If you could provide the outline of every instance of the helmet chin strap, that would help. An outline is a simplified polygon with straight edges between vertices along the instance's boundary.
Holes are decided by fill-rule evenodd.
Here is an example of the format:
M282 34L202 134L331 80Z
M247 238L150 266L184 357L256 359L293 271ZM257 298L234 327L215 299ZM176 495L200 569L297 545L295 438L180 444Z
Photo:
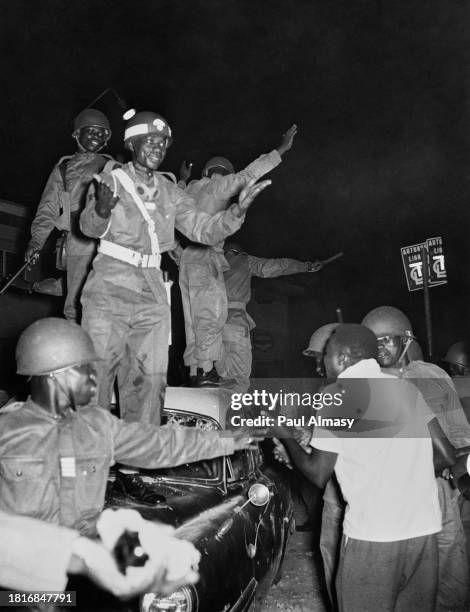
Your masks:
M92 152L88 151L80 142L79 137L75 132L72 135L73 137L76 141L78 149L83 153L90 153ZM107 146L106 145L109 139L108 137L103 144L97 149L93 153L97 153Z
M406 354L414 339L413 335L410 331L406 331L405 334L403 341L403 348L401 353L397 361L397 363L401 363L404 358L405 358Z
M56 413L59 413L61 411L58 409L59 405L59 399L58 390L60 390L67 399L69 403L69 406L75 413L76 409L76 405L73 393L71 392L70 388L65 388L62 384L57 378L54 372L49 374L49 376L55 383L55 395L54 393L55 409Z

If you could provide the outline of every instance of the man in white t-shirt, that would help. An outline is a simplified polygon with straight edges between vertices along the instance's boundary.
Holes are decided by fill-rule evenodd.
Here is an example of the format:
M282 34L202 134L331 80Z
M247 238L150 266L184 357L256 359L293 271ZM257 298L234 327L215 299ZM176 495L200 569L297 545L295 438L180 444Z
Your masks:
M344 400L335 415L322 411L322 417L354 417L355 423L350 429L316 427L311 441L312 453L307 456L291 439L284 440L293 460L312 482L323 488L335 471L347 506L343 525L344 531L336 586L339 610L348 612L386 610L434 610L438 565L436 534L441 528L441 515L434 472L433 457L438 469L454 463L452 449L417 388L407 381L382 373L376 360L377 346L375 335L361 325L341 325L334 332L327 343L324 361L328 379L339 377L332 390L341 392Z

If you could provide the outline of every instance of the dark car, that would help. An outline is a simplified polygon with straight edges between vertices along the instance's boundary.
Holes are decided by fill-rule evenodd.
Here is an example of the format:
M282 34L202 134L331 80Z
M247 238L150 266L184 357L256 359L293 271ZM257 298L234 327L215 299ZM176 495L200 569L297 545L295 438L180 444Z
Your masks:
M145 612L171 611L176 612L208 612L253 610L261 602L271 585L279 579L287 540L293 526L293 506L288 479L281 469L267 465L261 450L242 450L231 456L188 464L173 468L148 471L140 475L139 486L130 491L118 477L108 498L108 505L115 507L131 507L136 509L147 519L173 524L178 537L191 541L201 553L200 580L196 585L183 588L166 597L151 593L144 595L134 607L128 605L120 608ZM208 430L224 428L226 410L218 389L168 388L164 412L166 421Z

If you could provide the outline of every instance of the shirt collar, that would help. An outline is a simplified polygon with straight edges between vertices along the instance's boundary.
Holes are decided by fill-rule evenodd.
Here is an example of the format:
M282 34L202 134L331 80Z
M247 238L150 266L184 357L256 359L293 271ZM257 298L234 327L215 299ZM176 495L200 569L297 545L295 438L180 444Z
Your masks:
M64 421L74 417L75 413L72 409L69 409L66 415L62 416L56 416L52 414L49 410L47 410L32 400L31 396L28 396L24 406L29 408L37 413L39 413L44 417L55 422L64 422Z
M353 365L346 368L343 372L339 374L337 378L378 378L387 377L381 371L378 363L375 359L371 358L362 360Z

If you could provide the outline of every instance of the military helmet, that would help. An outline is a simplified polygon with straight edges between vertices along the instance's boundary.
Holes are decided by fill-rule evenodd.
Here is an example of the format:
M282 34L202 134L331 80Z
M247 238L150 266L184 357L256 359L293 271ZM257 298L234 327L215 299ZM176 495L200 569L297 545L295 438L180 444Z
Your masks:
M411 323L406 315L400 310L391 306L381 306L370 311L363 319L361 324L373 331L377 338L387 336L412 336L412 328Z
M208 176L210 170L219 167L224 168L230 174L234 173L235 171L233 164L226 158L220 156L216 156L207 161L202 172L203 176Z
M464 341L460 341L450 346L443 360L444 361L461 367L468 368L470 364L470 360L469 355L470 355L469 348L468 344Z
M308 347L302 351L303 355L310 357L323 353L326 344L331 335L334 331L339 325L339 323L330 323L324 325L320 327L312 334Z
M149 111L142 111L137 113L127 122L124 135L124 141L126 143L135 137L150 134L156 134L166 137L168 141L167 146L170 147L172 140L172 131L167 121L159 114Z
M97 359L94 347L89 335L78 324L61 318L51 317L38 320L24 330L19 339L16 348L17 374L32 376L41 376L46 375L90 362Z
M100 111L96 109L91 108L82 110L77 116L74 121L74 133L78 132L81 129L87 127L98 127L103 128L107 130L110 137L111 133L111 130L109 122L106 116Z

